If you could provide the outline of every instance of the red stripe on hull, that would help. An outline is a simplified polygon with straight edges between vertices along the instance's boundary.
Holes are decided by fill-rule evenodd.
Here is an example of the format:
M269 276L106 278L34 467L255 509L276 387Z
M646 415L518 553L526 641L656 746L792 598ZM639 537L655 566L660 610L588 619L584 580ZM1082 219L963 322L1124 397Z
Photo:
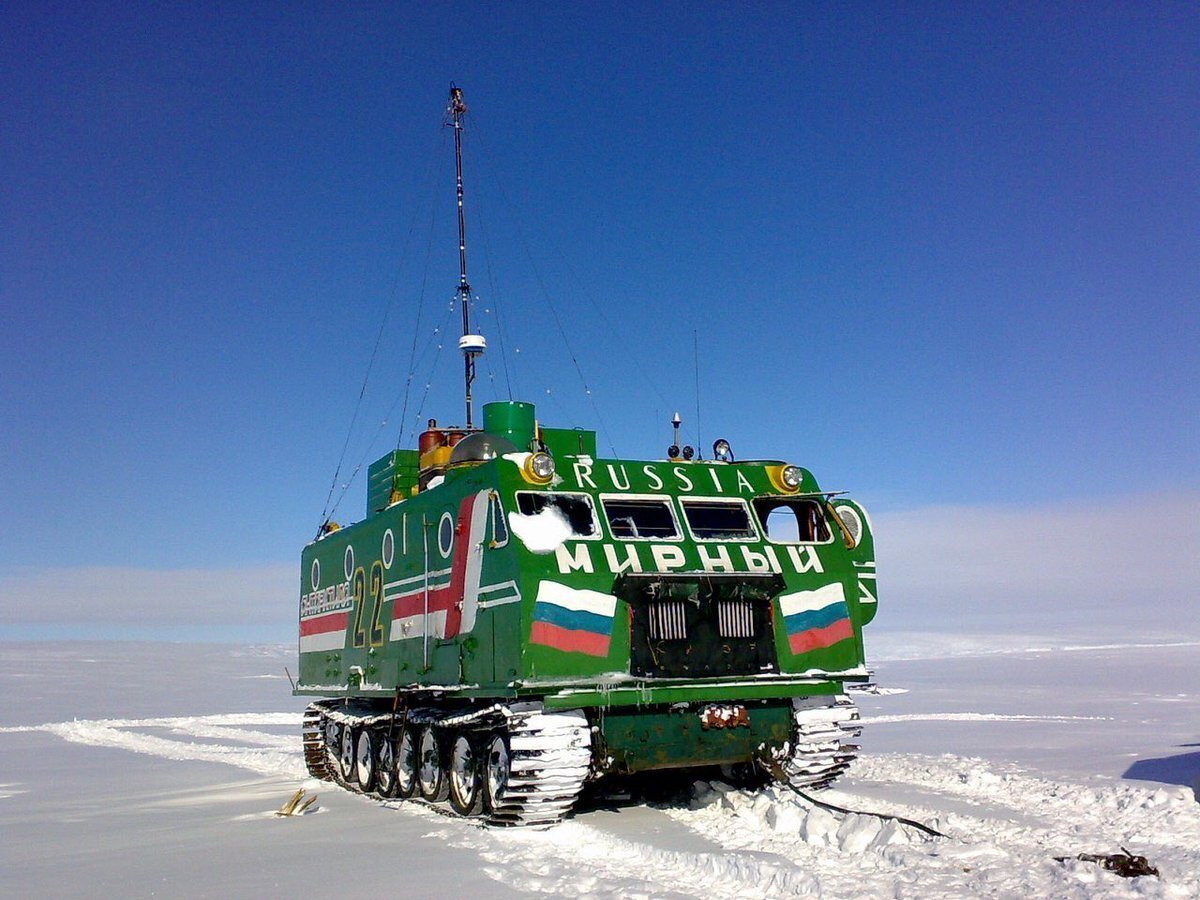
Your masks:
M307 636L315 634L322 634L335 631L345 631L349 616L348 610L302 620L300 624L300 636Z
M464 591L473 505L476 495L468 495L460 504L456 530L456 544L452 560L450 583L435 589L431 588L428 593L428 613L443 611L447 613L446 638L457 635L461 622L461 607ZM392 619L396 620L424 613L426 609L425 589L422 585L418 590L393 597Z
M424 589L419 592L395 597L392 616L393 620L423 613L425 609ZM446 587L429 590L428 609L430 613L448 610L454 603L450 589Z
M849 618L837 621L826 627L802 632L789 636L789 645L793 654L800 654L829 647L839 642L853 637L853 629Z
M610 640L608 636L585 631L568 629L545 622L533 622L531 634L531 642L568 652L579 652L594 656L604 657L608 655Z

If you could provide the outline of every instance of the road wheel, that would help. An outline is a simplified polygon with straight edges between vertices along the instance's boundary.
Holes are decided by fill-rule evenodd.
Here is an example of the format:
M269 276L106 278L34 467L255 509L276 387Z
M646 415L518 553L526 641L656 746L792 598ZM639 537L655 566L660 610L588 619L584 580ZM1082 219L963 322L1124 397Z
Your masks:
M354 735L354 729L348 724L342 724L340 730L339 773L344 784L351 787L354 783L355 744Z
M405 799L413 798L417 791L418 750L420 730L415 726L405 724L396 743L396 796Z
M477 816L482 812L484 804L483 797L483 778L480 765L481 761L474 742L468 734L464 733L457 736L450 754L448 770L448 783L450 805L459 814L465 816Z
M397 796L397 788L396 743L388 733L382 732L378 735L376 757L376 791L382 798L393 798Z
M446 799L448 788L443 762L442 744L437 731L432 725L427 725L421 731L418 752L417 783L419 792L422 798L430 802L439 802Z
M497 812L502 806L507 793L511 769L511 759L507 740L505 734L497 733L491 737L483 763L484 787L484 799L489 812Z
M358 786L363 792L367 792L373 787L375 778L375 765L376 747L375 735L369 727L364 727L359 730L355 744L355 767Z

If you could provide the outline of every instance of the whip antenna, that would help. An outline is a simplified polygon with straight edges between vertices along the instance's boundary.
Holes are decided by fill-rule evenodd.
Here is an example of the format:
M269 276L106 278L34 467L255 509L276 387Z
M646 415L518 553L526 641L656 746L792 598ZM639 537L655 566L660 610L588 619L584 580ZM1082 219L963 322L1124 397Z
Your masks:
M475 379L476 357L486 349L486 341L482 335L472 333L470 327L470 305L471 291L467 274L466 236L462 158L462 121L467 110L461 90L452 83L450 87L448 113L454 133L457 195L457 217L459 245L460 279L458 289L462 318L462 336L459 341L459 347L464 355L465 402L466 412L466 429L473 429L473 406L472 387Z

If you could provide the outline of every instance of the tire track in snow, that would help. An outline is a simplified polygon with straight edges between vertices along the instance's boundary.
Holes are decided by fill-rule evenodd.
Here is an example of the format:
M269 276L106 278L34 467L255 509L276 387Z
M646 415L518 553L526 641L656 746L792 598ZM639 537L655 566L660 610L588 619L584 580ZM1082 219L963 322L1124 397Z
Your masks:
M666 897L701 897L737 900L747 897L820 897L820 884L813 874L791 860L770 851L742 850L712 852L665 849L574 820L543 830L511 829L484 829L469 835L446 830L438 835L477 852L488 865L484 872L509 886L532 893L595 898Z
M265 732L239 729L234 726L257 725L261 726L284 725L299 728L301 716L291 713L242 714L132 719L77 720L31 726L12 726L0 728L0 734L42 732L53 734L69 742L90 746L114 748L176 761L216 762L237 767L265 776L278 776L291 779L307 777L298 740L295 735L272 735ZM187 736L238 741L242 744L205 743L161 737L146 730L163 730Z

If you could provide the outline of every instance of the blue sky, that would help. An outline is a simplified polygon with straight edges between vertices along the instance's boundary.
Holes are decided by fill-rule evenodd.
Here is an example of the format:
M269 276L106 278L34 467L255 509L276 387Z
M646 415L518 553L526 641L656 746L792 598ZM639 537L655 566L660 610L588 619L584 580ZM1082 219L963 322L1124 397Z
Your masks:
M467 94L467 201L478 324L494 348L481 370L480 399L509 396L530 400L549 424L604 426L600 444L628 457L661 455L675 408L695 435L694 332L700 348L701 438L727 437L742 457L782 456L812 468L826 486L850 489L881 516L943 507L1005 511L1037 504L1092 509L1115 497L1137 510L1182 495L1197 508L1200 179L1200 11L1192 4L931 4L587 5L509 4L16 4L0 10L0 434L5 463L0 492L10 524L0 548L0 581L105 570L178 572L181 593L202 574L288 572L317 525L384 310L389 316L349 452L349 467L393 446L414 332L424 348L457 285L451 144L441 119L451 79ZM434 371L423 359L407 415L410 427L427 377L433 384L420 416L460 418L460 362L451 343ZM341 503L339 519L361 516L361 477ZM290 616L292 584L279 575L281 603ZM568 328L566 347L553 323L551 304Z

